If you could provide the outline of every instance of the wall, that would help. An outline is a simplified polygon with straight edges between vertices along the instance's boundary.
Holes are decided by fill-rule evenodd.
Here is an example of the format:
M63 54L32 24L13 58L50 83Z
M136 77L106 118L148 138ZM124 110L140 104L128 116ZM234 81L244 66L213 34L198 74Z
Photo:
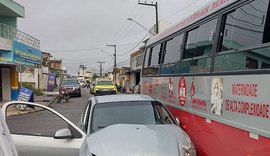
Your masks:
M131 72L130 77L130 85L135 85L136 81L136 76L135 72Z
M2 86L3 90L2 91L3 97L3 101L10 101L11 99L11 88L10 81L11 77L10 68L2 68Z
M29 72L25 72L21 74L22 78L22 80L21 78L22 82L27 82L32 83L34 84L36 89L38 89L40 87L39 84L39 78L41 81L42 77L42 74L41 69L35 68L33 73ZM18 76L20 77L20 75ZM20 78L18 79L20 80Z

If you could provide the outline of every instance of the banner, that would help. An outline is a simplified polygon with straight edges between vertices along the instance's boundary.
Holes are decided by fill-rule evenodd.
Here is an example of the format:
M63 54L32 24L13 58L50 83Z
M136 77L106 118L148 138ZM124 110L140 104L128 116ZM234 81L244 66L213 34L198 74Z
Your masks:
M18 101L22 101L29 102L33 93L32 90L22 87L20 90L18 98ZM31 102L33 102L32 100Z
M14 54L13 56L14 64L21 65L29 66L30 67L34 67L41 64L41 52L40 50L26 45L16 41L13 41L13 50Z
M55 73L50 73L48 79L47 91L49 92L53 92L54 90L55 83L56 75Z

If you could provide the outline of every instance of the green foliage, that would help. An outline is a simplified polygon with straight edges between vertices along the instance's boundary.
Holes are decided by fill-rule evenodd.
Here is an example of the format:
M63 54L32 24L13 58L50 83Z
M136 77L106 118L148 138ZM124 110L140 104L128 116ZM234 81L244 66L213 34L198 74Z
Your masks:
M38 96L42 96L43 95L43 91L40 89L35 89L34 84L33 83L23 82L22 85L22 87L27 88L33 91L34 95Z

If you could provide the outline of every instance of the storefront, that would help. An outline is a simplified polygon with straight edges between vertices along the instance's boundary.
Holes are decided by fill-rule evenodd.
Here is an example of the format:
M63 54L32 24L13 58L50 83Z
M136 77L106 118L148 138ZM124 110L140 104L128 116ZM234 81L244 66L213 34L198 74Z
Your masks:
M16 70L16 66L18 65L22 65L26 67L30 67L34 68L41 64L41 54L40 50L31 47L22 43L16 41L10 42L12 41L5 40L6 44L1 46L0 47L0 101L5 101L16 100L18 95L19 89L19 81L18 73Z
M12 46L12 42L13 41L1 38L0 39L0 101L9 101L11 98L11 72L13 65L14 67L13 62Z

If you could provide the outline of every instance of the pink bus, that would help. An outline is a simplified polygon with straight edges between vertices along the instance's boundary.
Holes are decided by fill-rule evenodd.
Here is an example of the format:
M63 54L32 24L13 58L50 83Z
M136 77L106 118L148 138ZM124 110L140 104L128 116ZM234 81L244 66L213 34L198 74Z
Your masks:
M270 99L270 13L269 0L213 0L206 5L192 13L184 19L149 40L146 46L141 78L141 92L155 97L165 103L174 116L180 120L180 125L189 135L194 142L199 155L204 156L270 156L270 115L269 111Z

